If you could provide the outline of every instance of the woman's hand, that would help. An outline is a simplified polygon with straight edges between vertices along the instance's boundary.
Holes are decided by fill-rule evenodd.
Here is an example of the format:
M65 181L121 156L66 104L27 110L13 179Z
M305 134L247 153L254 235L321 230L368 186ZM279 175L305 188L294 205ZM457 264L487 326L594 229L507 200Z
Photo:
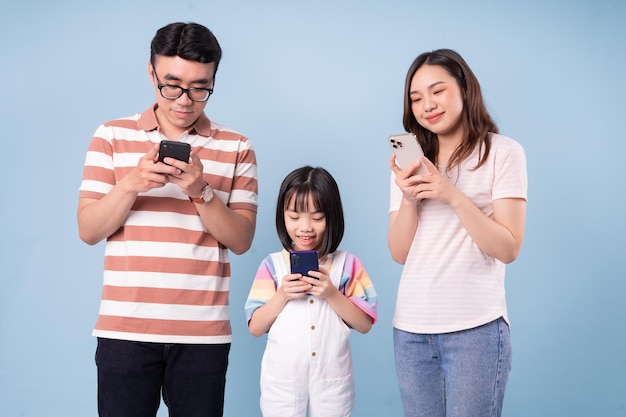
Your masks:
M395 182L401 191L403 196L397 211L390 212L389 220L388 241L388 246L393 260L404 265L418 226L417 205L421 198L419 196L420 189L418 188L423 181L424 174L415 174L423 161L417 161L405 170L402 170L396 163L396 158L393 154L389 161L390 167L395 175Z
M416 183L409 188L410 195L419 200L424 199L436 199L448 205L453 206L459 203L464 196L447 178L442 175L434 164L427 157L422 157L420 161L428 170L428 174L416 175L412 177Z
M421 178L423 175L415 174L422 162L418 161L411 165L405 170L399 167L396 163L396 158L393 154L390 159L390 167L395 174L395 182L402 192L404 199L410 202L416 203L420 200L417 196L418 191L417 186L422 182Z

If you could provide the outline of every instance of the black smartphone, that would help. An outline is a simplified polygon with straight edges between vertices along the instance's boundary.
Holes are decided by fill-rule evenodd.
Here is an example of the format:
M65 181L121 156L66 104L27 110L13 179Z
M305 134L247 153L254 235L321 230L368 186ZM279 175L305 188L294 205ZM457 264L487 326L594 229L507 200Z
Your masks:
M291 273L299 273L312 278L319 279L308 275L309 271L319 271L318 256L318 252L314 250L295 250L290 252L290 263Z
M169 157L185 162L189 162L191 147L189 143L165 140L160 141L160 146L158 160L160 162L164 162L164 157Z

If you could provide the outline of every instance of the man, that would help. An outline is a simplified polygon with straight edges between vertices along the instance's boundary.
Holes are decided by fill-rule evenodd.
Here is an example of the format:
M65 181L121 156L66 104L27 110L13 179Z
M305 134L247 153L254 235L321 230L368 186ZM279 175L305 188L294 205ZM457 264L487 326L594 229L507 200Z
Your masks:
M155 416L162 395L172 417L222 416L225 381L231 338L228 304L230 273L228 250L240 255L250 248L255 231L258 187L255 152L247 138L208 119L203 110L213 90L221 53L218 41L207 27L193 23L172 23L158 30L152 41L148 75L155 90L156 103L141 114L105 123L97 129L87 152L78 208L79 236L85 242L92 245L106 238L103 291L98 320L93 333L98 339L96 362L98 370L98 407L100 416L129 417ZM164 139L191 144L190 158L182 161L169 157L159 162L159 144Z

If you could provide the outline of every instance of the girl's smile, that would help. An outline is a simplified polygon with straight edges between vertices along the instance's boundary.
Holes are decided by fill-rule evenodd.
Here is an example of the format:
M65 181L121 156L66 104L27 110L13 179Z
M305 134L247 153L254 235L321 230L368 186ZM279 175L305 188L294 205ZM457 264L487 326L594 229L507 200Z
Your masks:
M308 196L306 207L295 207L295 196L293 196L284 212L284 217L286 229L289 236L293 243L292 249L297 250L317 250L320 246L323 240L326 227L326 218L323 212L319 211L315 207L311 196Z

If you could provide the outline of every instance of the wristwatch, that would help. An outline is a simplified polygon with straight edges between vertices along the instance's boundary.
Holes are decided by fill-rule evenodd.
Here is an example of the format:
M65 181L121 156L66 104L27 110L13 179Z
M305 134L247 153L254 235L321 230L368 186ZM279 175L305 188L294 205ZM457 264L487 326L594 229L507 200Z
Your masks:
M189 197L190 201L194 202L195 203L203 204L205 205L212 201L214 197L214 189L207 183L203 188L201 192L201 196L198 198Z

